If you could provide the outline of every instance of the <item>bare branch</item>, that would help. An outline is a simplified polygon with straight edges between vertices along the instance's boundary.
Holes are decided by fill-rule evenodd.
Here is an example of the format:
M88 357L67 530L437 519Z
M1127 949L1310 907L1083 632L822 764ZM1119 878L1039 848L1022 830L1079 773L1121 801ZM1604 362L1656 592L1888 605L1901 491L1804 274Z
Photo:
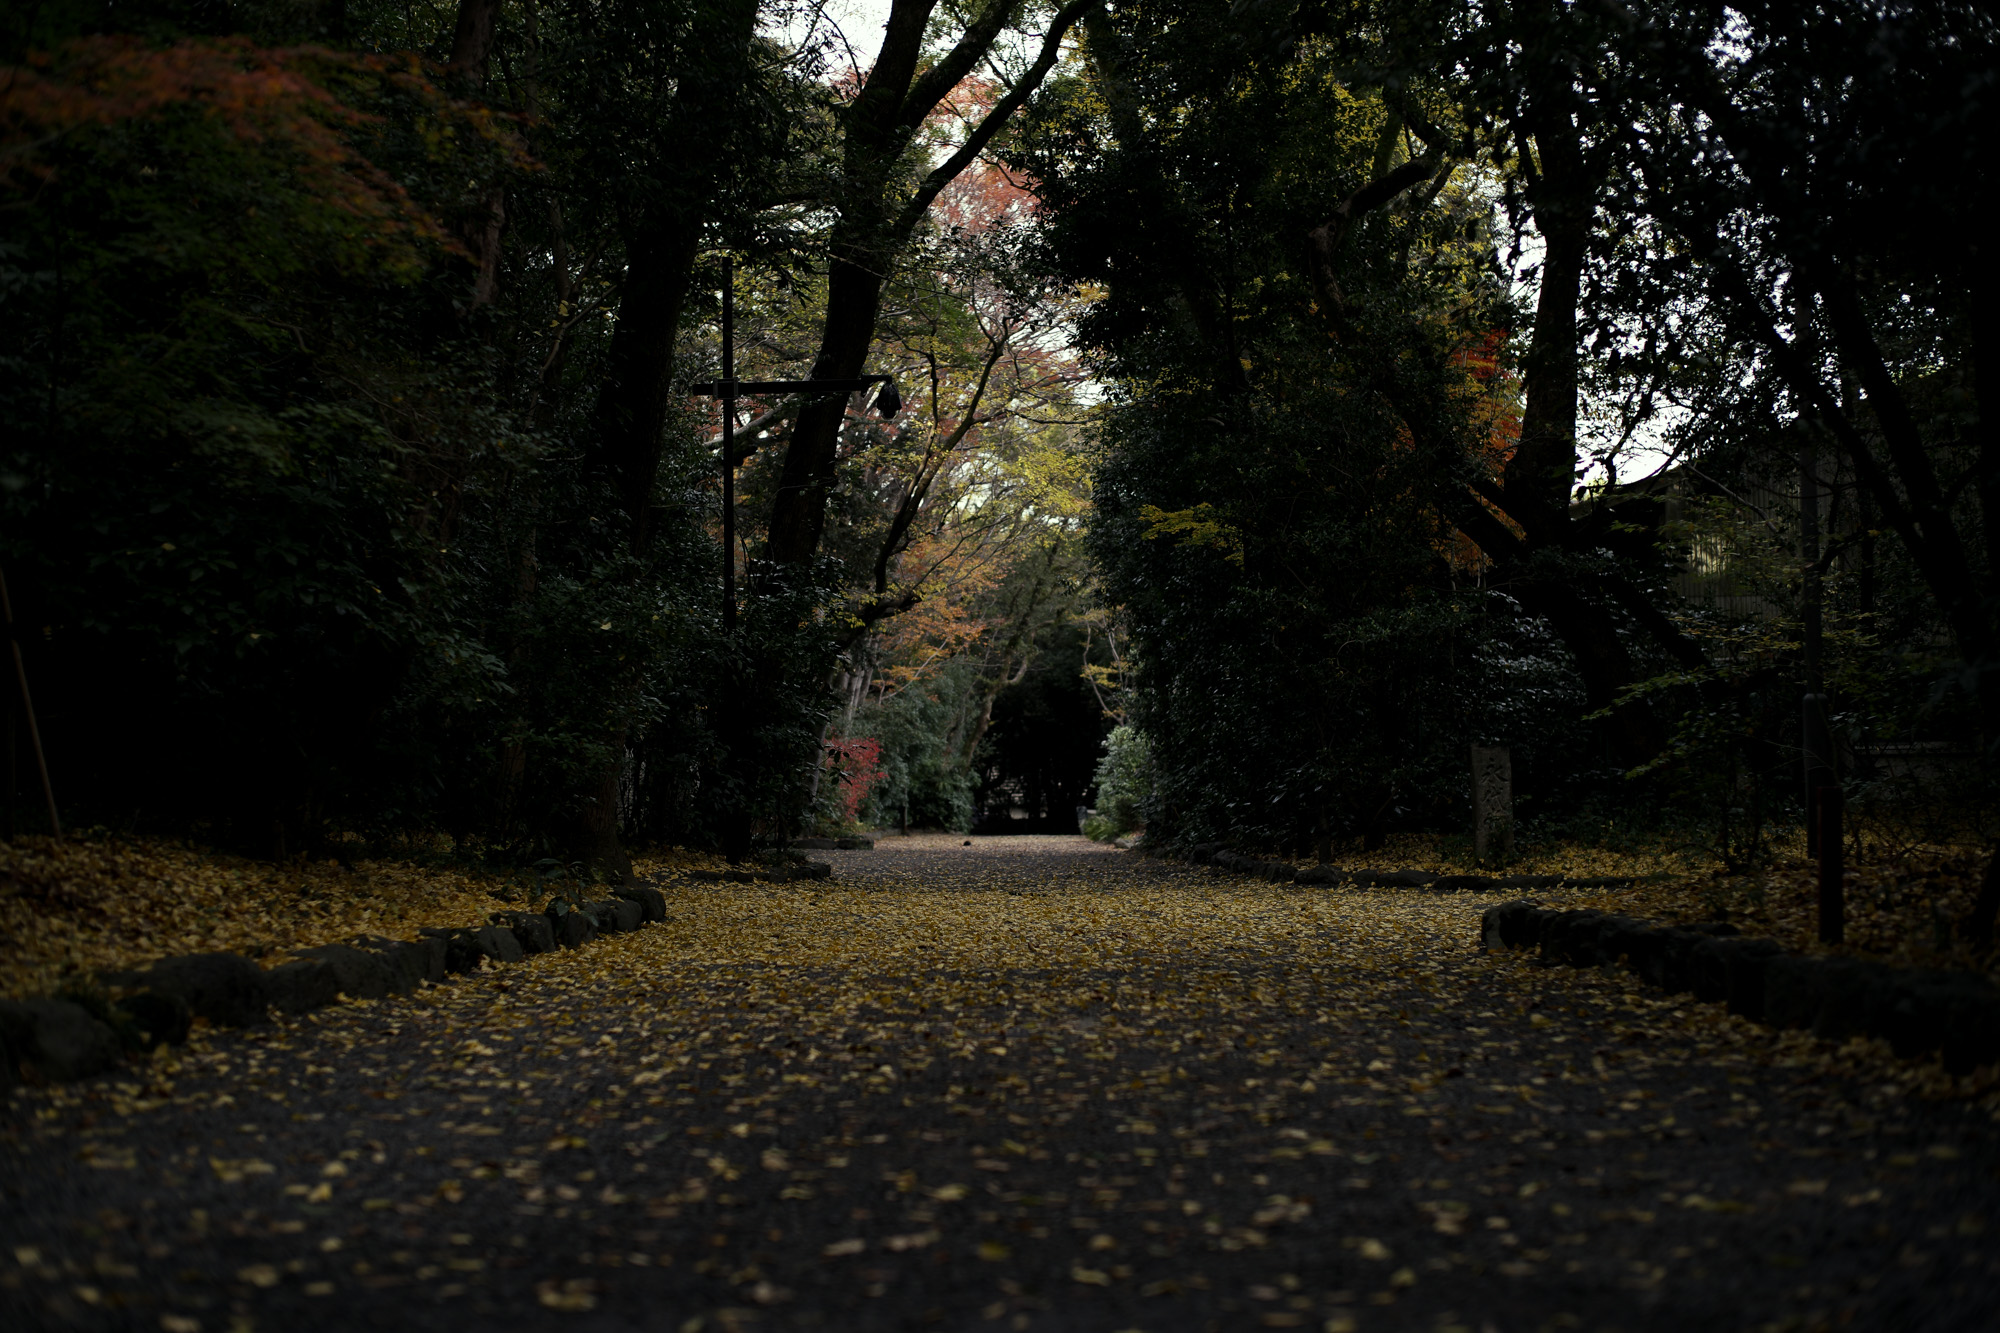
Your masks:
M955 153L925 177L898 217L891 234L908 235L942 189L975 160L1038 87L1060 54L1063 36L1083 16L1100 6L1104 0L1070 0L1053 18L1035 61L1010 91L990 110Z

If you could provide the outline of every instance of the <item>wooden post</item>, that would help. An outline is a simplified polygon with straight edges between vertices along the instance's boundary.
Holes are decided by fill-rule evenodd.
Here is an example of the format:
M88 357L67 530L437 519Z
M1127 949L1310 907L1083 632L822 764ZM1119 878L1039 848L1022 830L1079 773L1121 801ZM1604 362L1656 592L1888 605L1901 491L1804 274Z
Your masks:
M1802 758L1806 803L1807 855L1815 858L1820 855L1818 801L1821 791L1838 782L1832 733L1827 718L1828 697L1822 693L1810 692L1803 696L1801 714Z
M1511 803L1511 752L1508 748L1472 746L1471 751L1475 853L1483 861L1495 855L1511 855L1514 849L1514 833Z
M1805 796L1807 855L1815 858L1821 854L1818 796L1822 788L1837 782L1824 686L1823 653L1823 581L1818 568L1821 552L1820 527L1820 493L1816 453L1810 431L1802 435L1799 459L1800 486L1801 630L1801 660L1804 684L1801 714L1802 785Z
M5 629L15 671L21 708L36 763L47 814L53 835L60 839L63 834L28 683L23 657L16 632L4 573L0 573L0 615L4 615ZM10 728L10 792L12 787L11 770L11 732Z
M6 782L5 787L6 810L4 835L10 841L17 835L16 807L18 799L18 784L17 777L18 759L17 752L18 710L10 704L7 708Z
M721 450L723 582L723 627L726 634L734 631L736 617L735 572L734 565L735 509L733 448L736 406L733 342L733 257L725 257L722 302L722 379L723 429Z
M1843 792L1839 786L1827 785L1816 790L1814 802L1818 837L1818 935L1821 942L1838 944L1844 941L1844 893Z

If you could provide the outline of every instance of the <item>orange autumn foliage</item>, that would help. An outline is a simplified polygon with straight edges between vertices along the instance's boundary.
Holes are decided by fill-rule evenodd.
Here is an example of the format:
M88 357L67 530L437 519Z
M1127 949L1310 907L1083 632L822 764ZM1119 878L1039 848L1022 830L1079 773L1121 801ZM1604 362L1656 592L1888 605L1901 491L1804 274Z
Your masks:
M909 610L887 622L877 634L882 665L874 688L878 698L886 698L927 678L974 645L993 627L993 621L973 614L973 601L996 585L1007 572L1005 560L988 548L961 549L938 535L926 534L913 542L903 561L912 569L924 571L923 596Z
M409 104L428 147L440 151L453 139L487 148L512 169L533 166L504 116L451 98L436 86L415 56L350 55L315 46L265 48L240 37L182 41L160 48L127 36L95 36L72 41L52 52L33 52L22 65L0 68L0 189L29 193L59 180L64 168L62 148L81 134L137 122L164 122L175 116L196 116L240 149L278 160L313 201L346 216L376 243L415 242L462 254L462 244L398 179L363 152L365 140L385 119L350 103L388 94Z
M1478 458L1488 478L1498 478L1518 447L1521 421L1518 375L1502 364L1501 352L1510 334L1505 330L1493 328L1453 356L1451 363L1468 373L1471 418L1481 432L1476 448ZM1464 532L1450 528L1442 538L1444 556L1454 568L1473 574L1484 569L1489 558ZM1518 526L1504 513L1493 511L1511 531Z

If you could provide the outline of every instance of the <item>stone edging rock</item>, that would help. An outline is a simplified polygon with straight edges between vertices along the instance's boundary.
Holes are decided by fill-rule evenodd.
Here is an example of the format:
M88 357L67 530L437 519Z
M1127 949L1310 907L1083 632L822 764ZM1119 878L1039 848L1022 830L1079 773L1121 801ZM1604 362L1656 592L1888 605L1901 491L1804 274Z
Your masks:
M376 999L407 992L494 964L520 963L529 955L582 946L600 935L627 932L666 920L666 900L658 888L636 884L611 888L611 898L572 908L554 904L547 912L495 911L484 926L422 929L413 941L365 935L306 949L268 969L236 953L206 953L163 958L141 969L100 974L101 990L0 1002L0 1095L20 1082L65 1082L94 1076L116 1067L127 1054L185 1042L196 1017L222 1028L268 1023L271 1009L295 1015L333 1004L337 998Z
M1221 843L1204 843L1189 848L1179 857L1194 865L1207 865L1276 882L1312 885L1405 888L1437 892L1495 892L1509 890L1587 889L1625 886L1635 881L1629 877L1570 878L1558 875L1518 875L1490 876L1474 874L1435 875L1415 870L1389 871L1321 865L1300 868L1283 861L1267 861L1234 853Z
M1524 900L1490 906L1481 917L1481 939L1484 949L1538 949L1542 965L1628 968L1650 986L1668 993L1691 993L1697 1000L1725 1003L1731 1013L1777 1028L1809 1028L1817 1038L1839 1042L1858 1035L1885 1039L1902 1059L1938 1052L1948 1073L1962 1074L2000 1059L2000 989L1976 974L1922 970L1845 957L1789 954L1773 940L1743 936L1727 923L1668 926L1590 909L1554 911Z
M789 844L790 848L797 850L872 850L875 846L874 839L866 837L807 837L794 840Z

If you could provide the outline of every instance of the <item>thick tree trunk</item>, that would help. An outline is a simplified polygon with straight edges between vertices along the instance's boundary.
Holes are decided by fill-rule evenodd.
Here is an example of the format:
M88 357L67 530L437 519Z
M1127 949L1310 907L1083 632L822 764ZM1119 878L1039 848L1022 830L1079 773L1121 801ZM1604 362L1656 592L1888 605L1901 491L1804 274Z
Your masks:
M1592 710L1610 708L1636 672L1610 613L1588 591L1537 569L1536 552L1563 545L1570 538L1568 512L1577 459L1578 313L1589 231L1594 214L1594 190L1574 120L1565 112L1543 112L1536 144L1541 165L1531 205L1547 246L1527 376L1522 436L1499 488L1487 487L1481 493L1521 526L1525 540L1470 494L1447 498L1453 520L1495 563L1495 581L1553 627L1574 658ZM1337 208L1334 217L1308 237L1314 294L1336 337L1359 347L1366 342L1348 323L1338 272L1342 239L1359 218L1431 176L1431 163L1410 162L1363 187ZM1606 736L1621 761L1634 766L1659 753L1665 734L1643 703L1611 709ZM1396 374L1380 375L1378 387L1418 440L1442 458L1453 452L1446 440L1451 425L1437 417L1435 406L1400 391Z
M1971 289L1972 379L1977 415L1974 478L1984 539L1979 555L1984 567L1971 581L1981 643L1966 646L1968 663L1973 667L1982 732L1982 748L1990 764L2000 746L2000 334L1986 315L1993 307L1987 302L2000 298L2000 277L1993 271L1994 246L1988 244L1972 251L1966 269ZM1989 873L1989 895L2000 895L2000 869Z
M803 565L814 559L825 527L827 493L836 478L839 436L848 404L844 396L819 399L802 409L792 432L770 518L766 557L782 564ZM877 254L870 259L835 257L830 267L827 305L820 351L812 371L813 378L850 378L862 375L879 313L886 256ZM849 233L874 230L866 222Z
M648 548L650 508L658 476L666 424L671 410L675 341L695 262L698 217L656 217L640 220L627 236L627 269L596 411L596 430L587 464L608 486L624 517L630 547L636 554Z
M1531 347L1525 365L1525 400L1518 444L1502 475L1507 509L1537 546L1557 540L1566 526L1577 465L1578 313L1589 229L1594 210L1593 190L1586 174L1574 126L1566 114L1547 116L1548 129L1536 131L1535 144L1541 167L1538 187L1530 193L1534 217L1545 246Z
M1571 653L1584 687L1586 704L1593 712L1608 709L1603 731L1619 761L1632 768L1654 757L1666 744L1666 736L1656 717L1642 702L1617 706L1618 695L1635 679L1634 664L1604 606L1569 585L1530 576L1508 586L1526 610L1546 620Z
M461 0L457 13L448 70L475 94L482 90L487 78L491 53L496 39L501 0ZM490 304L497 293L498 270L501 253L501 237L505 222L505 191L496 185L488 191L481 213L463 226L464 237L474 257L476 273L470 304L475 308Z
M1973 379L1978 416L1977 484L1985 542L1985 593L1989 604L2000 608L2000 332L1986 314L1995 308L1990 302L2000 300L2000 277L1992 270L1997 254L1983 257L1975 252L1970 268L1974 296L1970 303L1973 350Z
M887 222L889 172L917 121L927 114L936 100L906 109L917 83L923 40L935 0L894 0L877 61L844 118L840 217L829 243L828 293L820 346L811 375L816 378L851 378L862 374L880 308L882 286L903 237L891 235ZM766 558L783 565L806 565L815 558L825 525L826 495L835 476L839 435L847 405L843 396L808 403L794 423L767 529Z
M488 62L497 32L497 22L501 7L500 0L461 0L456 17L451 55L448 62L448 68L476 88L483 86L487 73Z
M696 257L697 217L646 218L627 237L627 270L596 412L596 430L587 466L607 488L623 515L627 542L634 554L643 554L649 545L651 509L670 408L676 336ZM602 872L620 879L629 878L632 866L619 838L619 794L625 763L625 736L622 731L611 743L615 759L591 785L587 802L568 823L566 840L571 854Z
M861 374L874 334L883 285L906 242L941 189L965 170L1040 84L1059 56L1063 35L1102 0L1069 0L1049 23L1039 56L953 153L926 175L907 197L891 197L898 164L918 128L987 57L1016 8L1012 0L989 0L971 16L950 51L918 72L935 0L893 0L878 60L842 120L844 138L839 220L830 243L828 304L813 376L851 378ZM814 559L825 525L825 498L836 472L838 439L846 402L835 398L808 405L794 425L769 523L766 558L798 566Z
M527 772L525 744L517 738L505 741L501 747L493 794L491 826L512 832L519 817ZM538 586L538 568L536 552L536 533L532 528L526 536L517 559L513 604L518 612L532 601ZM509 671L517 670L528 654L523 637L517 637L508 654ZM525 731L530 723L524 715L512 718L512 730Z
M1573 655L1592 710L1611 709L1605 720L1607 737L1621 761L1635 765L1657 754L1666 740L1661 726L1643 702L1612 708L1619 692L1635 680L1635 665L1610 613L1591 589L1556 581L1532 568L1534 551L1564 546L1570 539L1570 508L1578 470L1579 312L1597 185L1583 153L1581 133L1570 108L1546 104L1566 97L1566 90L1530 107L1527 122L1533 133L1536 166L1528 198L1544 246L1534 327L1526 363L1522 423L1517 447L1503 470L1501 504L1526 534L1526 544L1486 552L1497 560L1499 577L1529 609L1547 620ZM1640 613L1640 622L1684 662L1692 645L1665 616Z
M502 251L502 238L506 217L504 188L496 186L489 190L483 203L483 214L468 225L467 236L476 260L476 274L470 304L475 308L491 304L497 294L499 267Z

